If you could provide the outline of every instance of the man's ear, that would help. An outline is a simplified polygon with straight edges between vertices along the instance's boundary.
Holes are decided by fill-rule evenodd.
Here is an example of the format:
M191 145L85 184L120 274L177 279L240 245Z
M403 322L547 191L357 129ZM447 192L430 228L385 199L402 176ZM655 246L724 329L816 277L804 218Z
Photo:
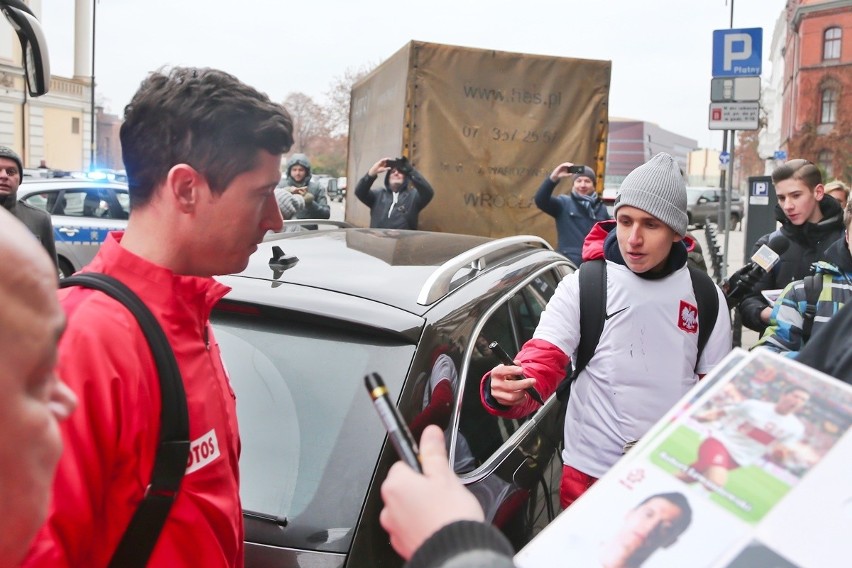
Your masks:
M825 194L825 188L823 184L820 184L816 185L813 191L814 193L815 199L818 201L822 200Z
M673 231L673 237L672 242L674 243L682 241L684 238L685 237Z
M199 201L201 185L206 183L202 175L190 165L183 163L174 166L170 169L166 179L166 188L167 197L173 200L177 205L179 210L184 213L190 213L194 211Z

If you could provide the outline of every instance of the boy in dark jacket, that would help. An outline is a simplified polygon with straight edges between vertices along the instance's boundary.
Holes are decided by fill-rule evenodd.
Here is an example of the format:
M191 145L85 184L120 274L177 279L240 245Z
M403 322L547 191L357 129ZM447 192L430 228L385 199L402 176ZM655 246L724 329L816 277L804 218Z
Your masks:
M821 328L846 304L852 300L852 253L850 249L849 229L852 224L852 203L849 203L844 213L845 236L832 244L826 251L822 260L814 265L818 285L819 295L814 304L814 314L809 331L805 332L805 314L808 304L808 290L804 280L795 281L787 286L774 305L770 317L770 324L758 345L794 358L809 340L810 336Z
M738 308L745 326L760 333L764 332L768 324L772 308L762 294L763 290L782 289L791 282L801 279L809 273L811 265L820 259L827 248L843 235L842 210L835 199L825 195L820 171L815 165L805 159L794 159L775 169L772 174L777 196L776 217L782 226L779 230L763 236L755 243L754 252L778 233L789 240L789 247L781 254L779 263L756 283L751 293L745 296Z

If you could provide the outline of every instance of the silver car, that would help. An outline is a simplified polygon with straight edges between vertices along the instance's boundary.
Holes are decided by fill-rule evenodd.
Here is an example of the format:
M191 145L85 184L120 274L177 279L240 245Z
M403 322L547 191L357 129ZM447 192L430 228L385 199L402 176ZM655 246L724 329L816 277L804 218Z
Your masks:
M52 218L60 276L69 276L91 261L110 231L122 230L126 228L130 210L127 184L108 181L66 178L52 179L25 180L18 189L18 200L49 212Z

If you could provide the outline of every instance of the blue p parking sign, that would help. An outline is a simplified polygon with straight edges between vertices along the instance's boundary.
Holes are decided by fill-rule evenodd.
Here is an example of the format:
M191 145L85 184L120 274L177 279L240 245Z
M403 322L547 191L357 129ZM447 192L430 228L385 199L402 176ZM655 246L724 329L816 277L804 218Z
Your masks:
M732 29L714 30L713 35L713 77L760 76L762 67L762 28L750 28L746 29Z

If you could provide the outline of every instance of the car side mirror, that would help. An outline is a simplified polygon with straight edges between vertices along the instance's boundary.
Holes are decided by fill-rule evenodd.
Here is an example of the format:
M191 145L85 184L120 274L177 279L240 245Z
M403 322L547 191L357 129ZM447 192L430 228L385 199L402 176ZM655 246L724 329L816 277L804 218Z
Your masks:
M707 203L708 201L708 199L707 198L702 196L698 198L697 203L700 204Z
M23 65L27 84L30 95L34 97L40 96L48 92L50 80L50 68L47 44L42 27L28 6L20 0L1 0L0 5L3 13L16 32L20 41L23 55Z

